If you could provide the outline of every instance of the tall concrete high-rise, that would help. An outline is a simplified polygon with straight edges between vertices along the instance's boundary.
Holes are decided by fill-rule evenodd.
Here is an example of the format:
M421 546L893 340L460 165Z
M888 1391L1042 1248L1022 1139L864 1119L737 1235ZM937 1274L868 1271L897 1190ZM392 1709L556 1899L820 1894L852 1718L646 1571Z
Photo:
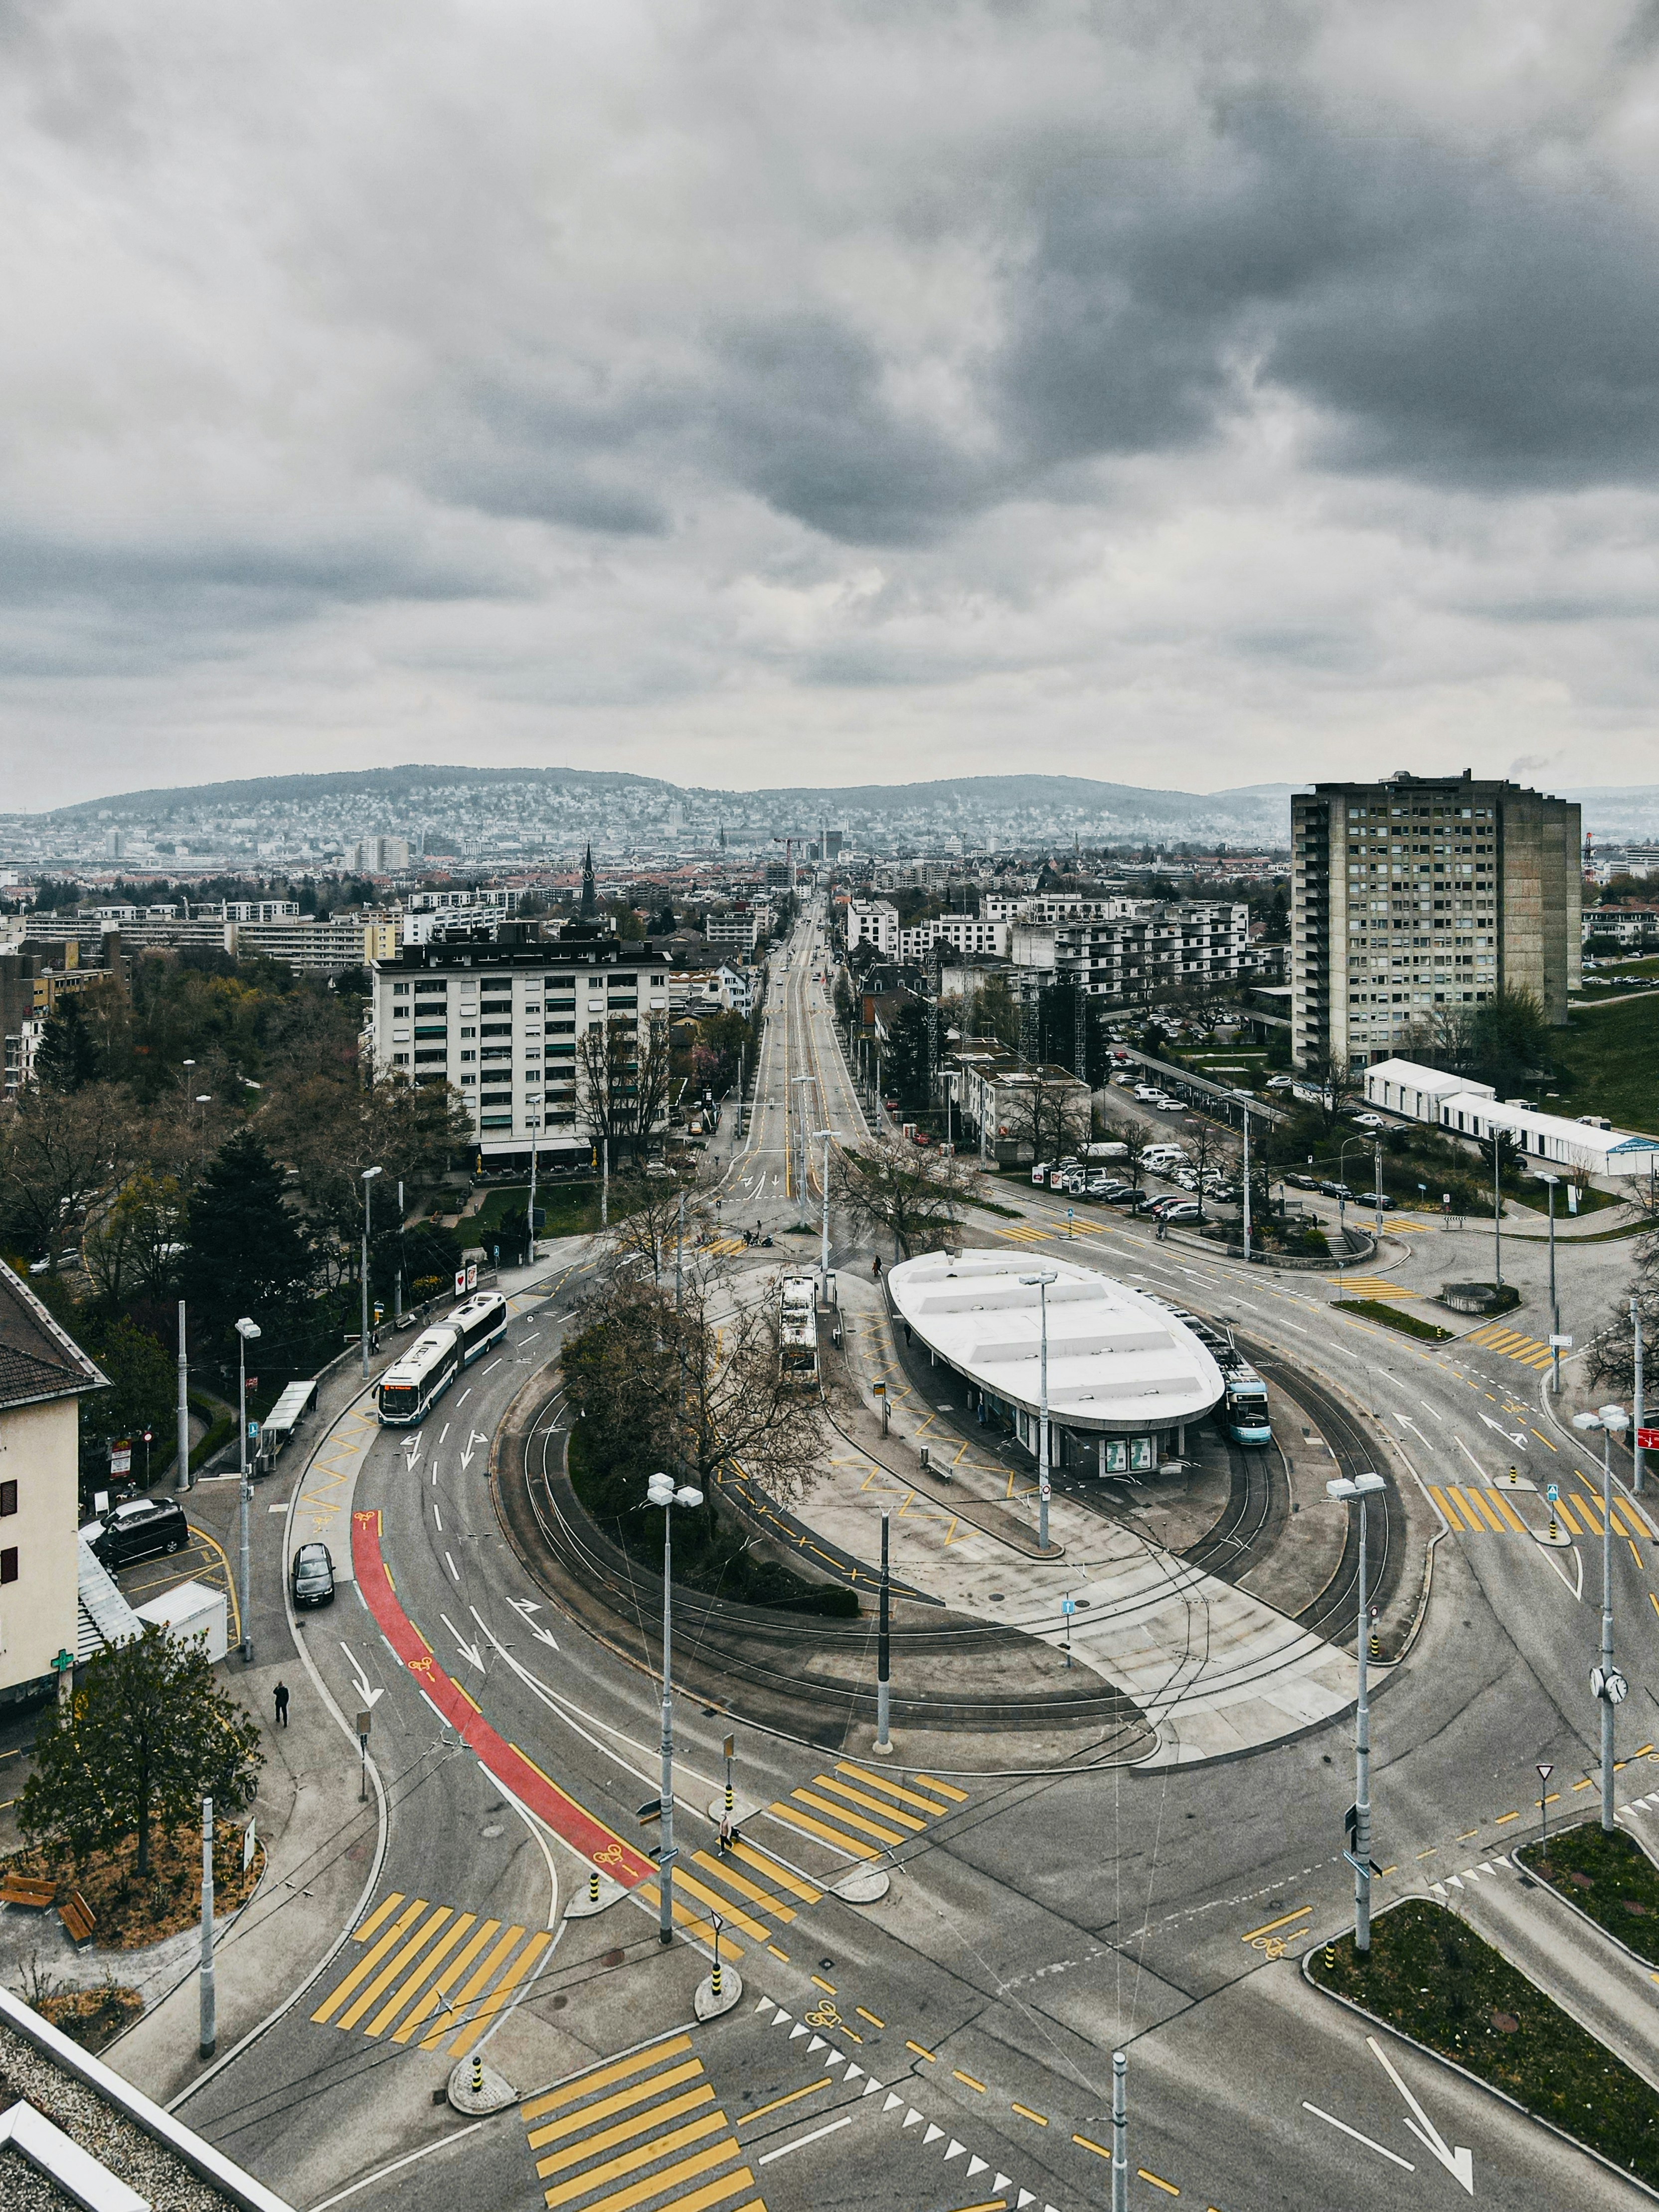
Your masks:
M1580 975L1581 823L1579 806L1505 781L1474 780L1468 770L1458 777L1418 777L1401 772L1380 783L1324 783L1291 799L1293 1060L1303 1068L1330 1057L1357 1069L1392 1056L1463 1007L1473 1009L1504 987L1531 992L1552 1026L1565 1025L1569 993Z

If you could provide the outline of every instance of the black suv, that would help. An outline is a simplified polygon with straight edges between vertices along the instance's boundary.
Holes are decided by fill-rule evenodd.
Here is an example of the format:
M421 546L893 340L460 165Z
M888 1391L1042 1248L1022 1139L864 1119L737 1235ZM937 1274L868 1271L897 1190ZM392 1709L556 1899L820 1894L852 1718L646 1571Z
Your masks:
M161 1553L173 1553L187 1547L192 1537L183 1510L171 1500L140 1498L115 1507L106 1517L84 1524L79 1532L104 1566L112 1573L141 1559Z
M291 1566L290 1590L295 1607L331 1603L336 1594L331 1557L327 1547L319 1541L302 1545L295 1553Z

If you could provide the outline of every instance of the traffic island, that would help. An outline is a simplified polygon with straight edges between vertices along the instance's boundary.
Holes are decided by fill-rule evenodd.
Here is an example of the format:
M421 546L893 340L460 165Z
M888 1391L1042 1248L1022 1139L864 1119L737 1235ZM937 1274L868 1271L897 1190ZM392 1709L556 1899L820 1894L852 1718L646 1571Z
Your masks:
M1456 1332L1421 1319L1386 1301L1374 1298L1339 1298L1332 1302L1333 1310L1376 1322L1415 1339L1433 1341L1452 1341Z
M1608 1832L1594 1821L1559 1831L1547 1840L1525 1844L1514 1854L1517 1863L1650 1966L1659 1968L1659 1869L1634 1838L1620 1828Z
M1352 1934L1306 1954L1303 1971L1310 1982L1504 2095L1537 2118L1650 2186L1659 2186L1659 2100L1650 2086L1445 1907L1426 1899L1408 1899L1376 1916L1369 1955L1358 1954Z

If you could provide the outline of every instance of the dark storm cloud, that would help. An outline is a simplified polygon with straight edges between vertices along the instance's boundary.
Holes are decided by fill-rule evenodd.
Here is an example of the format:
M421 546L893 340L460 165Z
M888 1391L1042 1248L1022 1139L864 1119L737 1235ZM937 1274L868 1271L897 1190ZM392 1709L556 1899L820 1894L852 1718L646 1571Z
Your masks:
M1034 456L1073 460L1199 442L1276 386L1328 416L1322 456L1342 466L1493 488L1580 485L1651 474L1659 458L1659 270L1652 221L1608 190L1567 178L1552 187L1491 157L1458 157L1414 141L1358 140L1274 100L1234 101L1197 162L1129 161L1097 154L1060 165L1033 189L1038 244L1013 286L1014 340L1000 366L1004 410Z

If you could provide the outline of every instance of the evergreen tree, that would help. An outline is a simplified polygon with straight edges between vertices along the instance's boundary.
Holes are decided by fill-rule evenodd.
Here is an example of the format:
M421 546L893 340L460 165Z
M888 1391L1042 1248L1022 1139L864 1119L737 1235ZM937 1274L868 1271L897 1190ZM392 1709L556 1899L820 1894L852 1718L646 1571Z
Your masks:
M69 996L46 1024L34 1060L34 1078L40 1089L67 1096L81 1090L98 1074L96 1048L76 999Z
M301 1319L307 1303L312 1261L304 1237L284 1203L284 1175L252 1130L243 1129L229 1138L210 1164L191 1201L184 1277L193 1321L222 1351L233 1347L235 1320L245 1315L258 1322L267 1336L283 1334Z

